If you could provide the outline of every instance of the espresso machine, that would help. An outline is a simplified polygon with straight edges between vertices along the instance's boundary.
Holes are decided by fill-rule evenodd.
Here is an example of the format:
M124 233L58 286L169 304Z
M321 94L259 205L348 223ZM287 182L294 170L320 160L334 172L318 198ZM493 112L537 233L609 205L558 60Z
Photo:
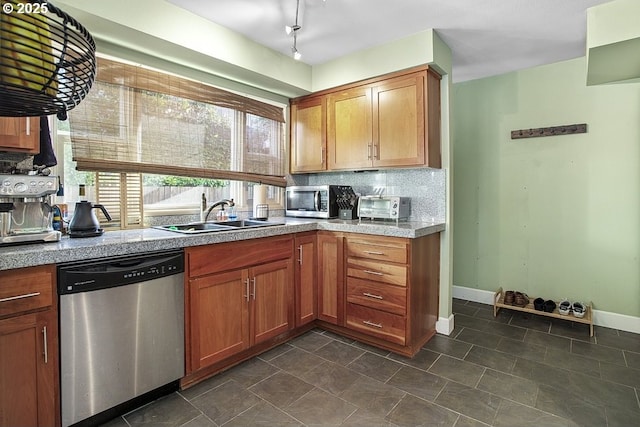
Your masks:
M5 245L60 241L61 232L52 229L53 210L50 197L58 192L58 176L28 175L19 175L0 175L0 246Z

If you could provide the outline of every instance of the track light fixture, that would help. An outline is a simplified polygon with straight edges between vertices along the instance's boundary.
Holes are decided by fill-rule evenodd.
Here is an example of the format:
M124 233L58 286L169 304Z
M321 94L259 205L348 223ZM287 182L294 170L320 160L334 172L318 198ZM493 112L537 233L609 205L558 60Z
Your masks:
M301 30L301 26L298 24L299 12L300 0L297 0L296 12L295 19L295 24L290 26L285 26L285 31L287 35L293 35L293 42L292 49L293 58L296 60L300 60L302 55L297 49L297 32Z

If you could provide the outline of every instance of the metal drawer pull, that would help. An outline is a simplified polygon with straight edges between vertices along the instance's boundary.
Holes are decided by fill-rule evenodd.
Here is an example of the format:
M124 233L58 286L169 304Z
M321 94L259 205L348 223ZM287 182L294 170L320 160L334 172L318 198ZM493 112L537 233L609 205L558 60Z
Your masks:
M6 302L15 300L22 299L39 296L42 293L38 292L34 292L36 293L32 293L8 297L0 299L0 302Z
M362 270L366 273L380 276L383 276L383 273L378 272L369 270Z
M254 302L256 299L256 280L255 276L252 280L253 286L253 294L252 294Z
M362 251L366 254L375 255L385 255L385 253L376 251Z
M47 328L48 327L44 326L42 331L43 335L44 353L43 351L44 357L44 363L47 364L48 362L47 333Z
M248 277L245 281L246 293L247 294L243 295L246 299L246 300L248 303L250 298L249 291L249 279Z
M376 299L383 300L383 296L379 295L372 294L367 292L364 292L363 295L370 298L374 298Z
M301 266L303 263L303 246L301 245L299 245L298 249L299 253L299 257L298 261Z
M383 327L381 323L374 323L370 321L365 321L367 320L363 321L363 324L374 327L382 329L381 328Z

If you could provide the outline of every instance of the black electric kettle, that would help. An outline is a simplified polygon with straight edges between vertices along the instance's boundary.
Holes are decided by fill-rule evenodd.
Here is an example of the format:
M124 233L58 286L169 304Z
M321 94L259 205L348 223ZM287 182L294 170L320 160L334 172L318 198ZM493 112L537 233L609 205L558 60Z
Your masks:
M93 204L87 201L80 201L75 204L74 214L69 226L69 237L89 237L103 235L104 230L100 228L99 222L93 209L100 209L108 221L112 219L106 208L100 204Z

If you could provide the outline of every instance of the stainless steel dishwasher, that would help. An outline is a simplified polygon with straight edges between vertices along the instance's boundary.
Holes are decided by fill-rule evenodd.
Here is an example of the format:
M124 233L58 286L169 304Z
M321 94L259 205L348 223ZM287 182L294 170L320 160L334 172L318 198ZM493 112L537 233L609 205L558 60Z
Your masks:
M58 280L60 323L60 366L62 426L77 425L96 425L123 412L127 403L141 404L140 398L160 392L173 384L177 390L177 380L184 376L184 256L182 250L136 256L129 256L65 264L58 266ZM122 412L112 413L118 406Z

